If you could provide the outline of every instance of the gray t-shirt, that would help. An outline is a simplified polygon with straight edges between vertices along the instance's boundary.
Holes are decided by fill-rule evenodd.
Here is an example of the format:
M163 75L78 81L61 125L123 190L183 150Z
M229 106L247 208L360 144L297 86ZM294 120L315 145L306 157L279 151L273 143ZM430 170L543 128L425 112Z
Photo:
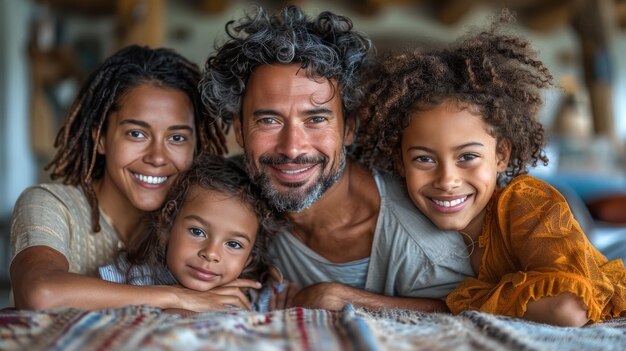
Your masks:
M381 202L369 264L360 265L361 273L341 267L351 267L363 260L347 263L335 264L318 255L288 232L280 233L273 241L270 248L270 253L275 263L284 274L285 278L304 286L320 282L331 281L354 286L354 276L365 275L364 289L374 293L391 296L431 298L443 299L466 277L474 276L466 246L458 232L439 230L413 205L400 181L390 174L374 172L374 177L379 191ZM333 266L333 274L328 273L328 266Z

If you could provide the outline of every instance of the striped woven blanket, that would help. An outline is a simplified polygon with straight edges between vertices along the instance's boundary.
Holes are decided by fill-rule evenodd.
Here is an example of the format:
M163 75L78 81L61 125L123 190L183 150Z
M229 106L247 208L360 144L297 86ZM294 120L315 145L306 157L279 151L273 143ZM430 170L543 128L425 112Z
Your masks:
M445 314L429 314L395 310L376 312L356 310L349 304L343 310L336 312L299 308L263 313L240 311L202 313L186 317L164 313L160 309L147 306L129 306L125 308L90 311L63 309L38 312L9 310L0 311L0 350L241 350L577 350L626 350L626 317L581 328L561 328L469 311L457 316Z

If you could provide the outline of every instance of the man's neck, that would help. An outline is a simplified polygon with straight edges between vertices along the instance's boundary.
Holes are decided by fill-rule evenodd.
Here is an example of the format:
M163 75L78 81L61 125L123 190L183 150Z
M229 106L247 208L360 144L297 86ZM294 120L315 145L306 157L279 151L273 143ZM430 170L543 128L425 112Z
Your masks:
M380 205L380 197L373 177L370 171L363 166L349 159L346 168L341 178L331 187L309 208L297 213L288 213L287 216L292 226L292 234L317 253L333 262L348 262L369 256Z

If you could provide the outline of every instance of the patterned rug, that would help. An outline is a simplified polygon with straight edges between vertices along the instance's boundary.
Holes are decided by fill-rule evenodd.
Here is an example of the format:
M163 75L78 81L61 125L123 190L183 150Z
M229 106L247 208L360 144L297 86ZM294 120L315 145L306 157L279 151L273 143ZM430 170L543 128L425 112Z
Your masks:
M626 317L582 328L561 328L469 311L457 316L421 313L398 310L379 312L367 312L348 305L342 311L336 312L299 308L263 313L239 311L203 313L187 317L164 313L160 309L147 306L129 306L125 308L94 311L83 311L75 309L64 309L39 312L7 310L0 311L0 350L262 350L576 350L626 350Z

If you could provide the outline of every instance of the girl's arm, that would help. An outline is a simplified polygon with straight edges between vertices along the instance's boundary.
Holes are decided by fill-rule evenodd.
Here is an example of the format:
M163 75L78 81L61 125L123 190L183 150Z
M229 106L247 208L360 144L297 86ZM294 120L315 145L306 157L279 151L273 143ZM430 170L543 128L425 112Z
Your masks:
M10 269L11 280L16 308L36 310L60 307L72 307L84 309L95 309L119 307L131 304L148 304L166 309L177 308L195 311L222 310L228 309L227 305L243 308L250 308L250 303L238 287L260 288L255 281L239 280L237 285L214 292L199 292L175 286L134 286L107 282L95 277L91 277L70 273L66 258L56 250L43 246L35 246L22 251L13 259Z
M475 309L485 312L512 316L552 324L572 326L584 325L590 319L596 321L602 318L603 308L610 296L597 290L602 288L597 280L603 278L602 265L607 261L591 245L573 217L563 197L554 189L545 183L532 178L520 176L505 189L498 202L497 214L499 229L490 238L488 250L492 254L485 260L482 279L468 278L445 300L453 313L467 309Z
M528 301L526 313L521 317L527 320L555 325L577 327L584 326L589 320L587 317L587 309L578 296L568 292L565 292L559 295L553 296L543 297L535 301Z

